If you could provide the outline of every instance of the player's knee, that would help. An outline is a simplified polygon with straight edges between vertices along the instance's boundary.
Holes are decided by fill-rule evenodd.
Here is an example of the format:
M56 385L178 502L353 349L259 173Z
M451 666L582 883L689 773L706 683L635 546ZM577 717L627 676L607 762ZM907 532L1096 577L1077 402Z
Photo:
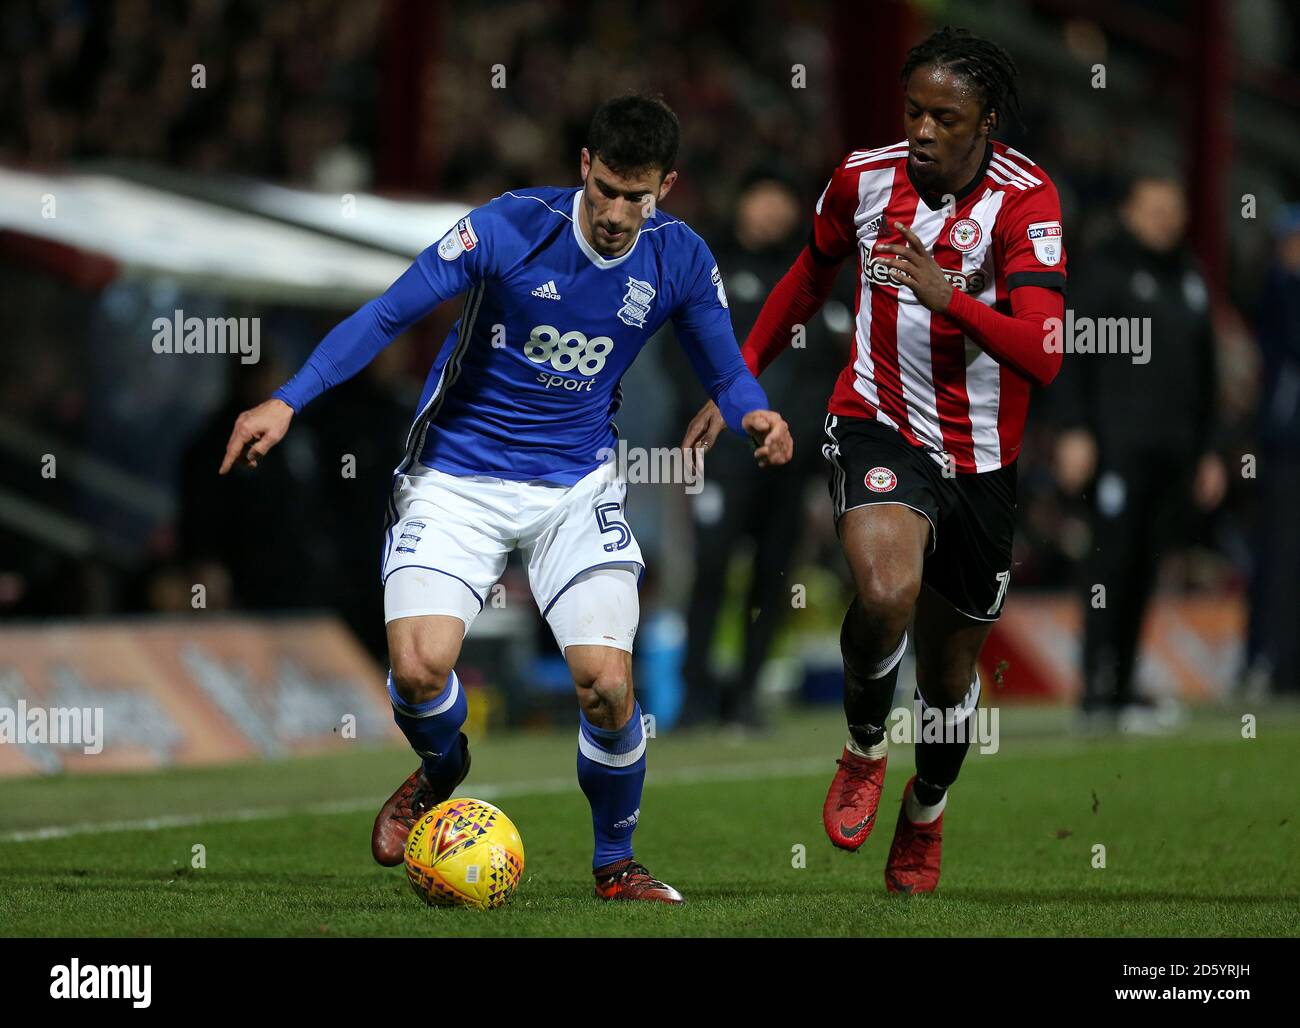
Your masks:
M912 576L878 571L865 577L858 583L857 594L860 634L870 637L879 636L884 645L890 645L897 642L897 637L909 621L919 593L919 584Z
M918 687L927 704L934 707L947 708L959 705L964 701L973 681L975 673L974 667L962 664L937 668L927 667L918 657L917 674Z
M392 671L394 687L403 701L413 704L427 703L441 695L448 686L456 655L445 652L440 647L415 645L402 652L392 654Z
M626 719L626 715L630 706L631 679L624 660L614 658L582 670L575 678L580 704L589 721L601 728L619 728Z

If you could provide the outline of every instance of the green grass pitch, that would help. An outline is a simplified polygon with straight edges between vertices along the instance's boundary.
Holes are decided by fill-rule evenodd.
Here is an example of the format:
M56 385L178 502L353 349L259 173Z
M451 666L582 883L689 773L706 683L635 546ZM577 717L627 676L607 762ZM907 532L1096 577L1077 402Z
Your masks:
M276 763L149 774L27 780L0 786L0 934L11 936L424 936L780 936L1101 935L1206 936L1295 935L1300 927L1300 862L1295 759L1300 750L1300 710L1262 706L1255 739L1242 739L1240 711L1201 712L1182 735L1157 740L1068 738L1062 710L1002 708L1000 752L970 755L947 807L943 880L933 896L902 898L885 893L882 872L902 789L912 767L911 747L894 747L877 829L856 855L832 849L820 826L820 807L845 733L839 711L793 714L770 736L740 744L712 734L662 733L650 742L650 770L637 842L638 857L688 897L684 908L599 903L591 897L589 814L574 777L576 733L497 735L474 743L474 771L459 793L498 802L518 825L526 847L525 880L506 908L488 913L425 908L397 869L381 869L369 859L368 836L375 809L414 764L410 753L388 748ZM195 845L204 847L206 868L190 867ZM1097 844L1105 846L1105 868L1093 867Z

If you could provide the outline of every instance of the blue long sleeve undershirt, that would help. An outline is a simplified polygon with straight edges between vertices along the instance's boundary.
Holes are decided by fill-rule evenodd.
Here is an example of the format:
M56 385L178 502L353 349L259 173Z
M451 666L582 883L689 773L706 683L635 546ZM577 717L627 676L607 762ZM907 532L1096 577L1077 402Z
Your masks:
M318 345L300 370L273 394L298 412L328 389L350 379L366 367L388 344L443 302L416 262L382 294L336 325ZM742 359L734 335L724 334L682 343L695 375L718 406L729 428L745 436L741 421L749 411L768 408L767 396Z
M413 264L382 295L368 302L333 328L318 345L300 370L272 395L290 405L296 413L327 390L355 376L397 337L440 304L443 299L433 292L418 264Z

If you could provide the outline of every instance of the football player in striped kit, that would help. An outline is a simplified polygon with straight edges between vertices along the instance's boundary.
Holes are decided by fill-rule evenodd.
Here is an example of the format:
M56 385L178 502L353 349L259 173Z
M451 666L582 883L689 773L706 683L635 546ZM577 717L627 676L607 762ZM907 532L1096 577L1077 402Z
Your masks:
M810 242L770 295L741 352L757 376L828 297L841 262L856 254L860 279L853 355L833 387L825 428L837 529L856 590L841 631L848 737L823 808L824 827L834 845L856 851L873 829L887 762L886 722L910 623L914 636L919 699L925 718L943 719L941 738L918 736L915 776L907 783L885 871L887 889L904 893L932 891L938 884L944 807L969 745L981 688L975 661L1002 606L1010 579L1016 495L1016 464L1031 387L1048 385L1060 368L1061 348L1048 345L1049 319L1064 317L1065 262L1058 195L1048 176L1032 160L991 137L1017 106L1016 67L1002 47L963 31L944 28L909 51L903 68L905 140L875 149L854 151L837 167L818 202ZM683 445L706 447L724 426L716 405L707 404L691 422Z
M531 590L569 665L579 701L577 779L591 806L595 841L593 867L597 898L680 903L678 890L651 876L632 854L646 768L646 736L631 677L631 651L639 616L638 584L644 563L624 511L626 484L613 457L622 375L647 341L670 319L690 363L732 430L753 440L759 465L787 463L792 454L791 434L740 357L717 264L703 240L681 221L657 209L677 178L678 119L659 98L625 95L598 108L581 155L581 187L514 189L471 212L425 252L384 294L335 327L275 397L239 416L230 439L221 473L240 463L254 466L284 435L294 414L326 389L358 373L383 347L446 299L465 293L464 311L433 362L393 485L381 567L391 667L387 686L397 723L422 761L378 812L372 835L372 856L386 867L401 864L409 832L423 812L449 798L469 771L465 695L454 669L463 638L515 548L525 554Z

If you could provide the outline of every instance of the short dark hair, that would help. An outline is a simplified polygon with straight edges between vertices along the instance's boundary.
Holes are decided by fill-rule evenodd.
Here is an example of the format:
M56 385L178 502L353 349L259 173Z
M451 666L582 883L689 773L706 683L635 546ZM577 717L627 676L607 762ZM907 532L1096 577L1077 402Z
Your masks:
M677 154L680 132L678 118L659 95L630 94L604 101L595 112L587 136L587 149L594 159L597 155L613 171L624 174L655 167L664 175L673 169Z
M909 50L900 76L905 84L917 67L933 67L945 69L971 83L979 94L982 105L981 114L993 109L1001 116L1011 116L1019 120L1019 99L1017 85L1018 69L1008 52L996 43L971 34L968 30L945 26Z

